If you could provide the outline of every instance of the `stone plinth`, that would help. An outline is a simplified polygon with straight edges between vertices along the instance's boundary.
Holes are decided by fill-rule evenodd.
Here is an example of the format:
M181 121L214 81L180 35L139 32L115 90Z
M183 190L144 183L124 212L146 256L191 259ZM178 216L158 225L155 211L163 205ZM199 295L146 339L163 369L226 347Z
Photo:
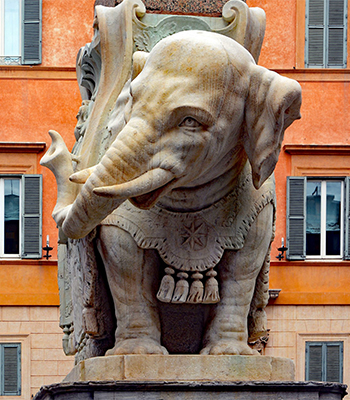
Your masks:
M341 400L346 393L346 385L333 383L309 382L183 382L179 383L161 382L113 382L83 382L55 384L41 388L33 400L108 400L131 400L135 399L152 400L164 399L169 400L183 400L187 399L194 400L275 400Z
M92 381L104 380L127 381L166 381L171 382L184 381L293 381L295 370L293 361L286 358L262 356L242 356L222 355L218 356L208 355L122 355L91 358L81 362L65 377L64 382Z

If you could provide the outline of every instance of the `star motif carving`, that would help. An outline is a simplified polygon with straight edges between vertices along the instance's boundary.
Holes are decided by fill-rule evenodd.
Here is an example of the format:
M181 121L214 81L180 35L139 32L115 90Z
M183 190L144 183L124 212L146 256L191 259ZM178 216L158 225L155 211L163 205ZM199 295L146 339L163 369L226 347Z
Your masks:
M184 245L188 244L193 251L196 245L203 248L204 244L202 240L202 237L205 237L205 233L201 233L200 231L203 227L204 224L202 222L197 228L195 225L195 221L192 221L190 227L188 227L184 225L185 233L181 235L184 239L182 245Z

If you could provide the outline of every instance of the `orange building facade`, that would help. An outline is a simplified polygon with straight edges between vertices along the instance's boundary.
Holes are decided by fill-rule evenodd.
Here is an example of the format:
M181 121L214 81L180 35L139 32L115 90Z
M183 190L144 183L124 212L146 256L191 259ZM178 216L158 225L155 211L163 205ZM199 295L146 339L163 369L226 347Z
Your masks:
M286 132L276 172L277 210L276 238L272 246L270 281L270 289L280 289L278 297L271 300L267 309L269 320L270 337L264 354L292 358L296 364L296 379L305 380L310 349L318 349L317 344L341 343L341 373L343 382L350 384L350 261L346 260L347 215L346 204L346 177L350 176L350 145L349 141L350 119L350 47L344 39L346 64L338 68L305 67L306 48L305 37L309 37L307 14L310 0L281 1L277 0L247 0L248 6L264 8L267 18L267 27L259 64L298 81L303 89L302 119L294 123ZM61 381L73 366L73 358L65 356L62 349L62 332L59 326L59 301L57 279L57 230L51 214L56 201L56 182L51 172L40 166L39 161L49 146L48 129L55 129L63 136L69 149L75 142L73 133L81 100L75 74L75 57L80 47L91 41L94 0L86 0L78 2L42 0L42 62L38 65L0 65L0 121L0 180L13 176L20 177L24 174L42 175L42 232L41 247L45 247L48 235L52 247L51 258L0 257L0 344L16 343L21 345L20 371L21 392L14 397L0 393L3 398L27 399L45 384ZM316 179L343 182L341 196L342 217L345 221L341 226L341 250L339 255L322 257L303 256L299 259L277 259L283 238L287 248L292 239L287 231L287 180L289 176L306 177L308 183ZM346 38L350 33L346 21L342 31ZM350 6L344 1L344 10ZM307 235L304 224L304 241Z
M0 118L2 122L0 133L0 178L20 177L24 174L42 174L42 239L39 246L44 248L48 234L51 247L51 258L0 257L0 341L1 345L14 343L21 345L20 364L20 395L11 396L11 383L6 391L0 387L0 398L29 399L42 385L60 381L71 369L74 363L73 359L64 355L62 348L62 331L59 327L59 302L57 278L57 230L51 214L56 201L56 182L50 171L38 165L50 142L47 130L56 128L66 139L68 147L72 148L74 141L73 131L76 123L75 117L81 102L80 93L76 82L75 65L76 54L80 47L91 40L94 0L86 0L81 2L42 0L42 62L38 65L0 65Z

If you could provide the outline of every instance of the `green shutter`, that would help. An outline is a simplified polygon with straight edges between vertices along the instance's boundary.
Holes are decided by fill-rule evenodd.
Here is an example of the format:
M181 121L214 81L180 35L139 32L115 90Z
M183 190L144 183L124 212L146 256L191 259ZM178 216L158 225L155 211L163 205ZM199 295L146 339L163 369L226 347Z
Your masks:
M41 258L42 254L42 175L23 175L22 178L22 247L21 258Z
M21 345L18 343L12 343L10 344L0 344L1 366L0 368L1 374L0 395L5 396L14 396L22 394L21 393Z
M328 19L328 29L327 46L328 50L327 67L346 67L346 23L347 17L345 12L346 8L345 0L329 0Z
M305 379L313 381L343 382L343 342L333 342L306 342L305 356Z
M306 0L306 10L305 63L306 67L341 68L346 67L347 30L347 0Z
M306 350L306 380L317 381L322 381L323 376L322 353L322 343L307 343Z
M287 249L287 260L301 260L305 259L306 251L306 231L305 227L306 213L306 177L287 177Z
M327 359L326 368L326 380L329 382L342 382L342 370L343 348L342 343L333 343L335 344L328 343L326 350L326 361Z
M306 45L305 50L306 62L306 66L320 67L324 66L324 59L325 37L324 21L325 5L325 0L307 0L306 19Z
M22 64L41 64L41 49L42 21L41 23L42 15L42 0L23 0L23 6L22 13L23 17L22 30Z

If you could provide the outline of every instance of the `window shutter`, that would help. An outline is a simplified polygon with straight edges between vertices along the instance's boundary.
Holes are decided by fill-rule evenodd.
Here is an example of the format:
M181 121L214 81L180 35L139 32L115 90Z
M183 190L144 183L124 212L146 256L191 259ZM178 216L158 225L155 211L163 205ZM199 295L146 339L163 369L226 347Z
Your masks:
M305 62L306 67L346 67L347 29L347 0L307 0L306 13L306 31Z
M306 23L307 27L306 32L306 66L320 66L320 67L324 66L324 49L325 35L324 22L325 0L308 0L307 2Z
M306 342L305 373L305 379L315 381L342 382L343 378L343 342L337 341L332 342Z
M305 235L306 203L305 199L306 193L306 177L287 177L287 249L287 260L301 260L305 259L306 251Z
M317 344L313 344L307 343L306 350L306 375L305 379L315 381L322 381L322 343Z
M342 362L343 356L342 352L343 348L342 343L333 343L335 344L327 343L327 350L326 357L327 361L326 368L326 380L329 382L342 382Z
M344 259L350 259L350 177L346 177L345 180L345 229L344 242L345 240L344 247Z
M3 370L1 395L8 396L13 396L21 394L21 382L20 375L21 377L20 358L20 344L2 344L2 370Z
M328 25L328 59L327 66L332 67L346 67L346 20L345 7L344 0L329 0Z
M41 258L42 254L42 175L23 175L22 180L22 208L23 212L22 217L22 251L21 258Z
M42 0L23 0L23 13L22 36L22 64L41 64L41 31L42 21L41 23L42 15Z

